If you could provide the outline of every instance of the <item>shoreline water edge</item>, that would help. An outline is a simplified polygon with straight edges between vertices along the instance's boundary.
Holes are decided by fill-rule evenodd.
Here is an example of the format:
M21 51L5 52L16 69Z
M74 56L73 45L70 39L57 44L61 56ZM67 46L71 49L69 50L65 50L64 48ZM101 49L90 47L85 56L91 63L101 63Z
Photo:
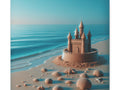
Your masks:
M59 55L62 55L62 52L65 47L66 49L66 46L64 46L60 48L57 50L57 48L55 53L47 54L45 55L49 55L51 56L47 56L43 55L42 57L41 53L39 53L32 55L23 57L16 59L16 63L18 63L16 65L12 64L14 66L11 67L11 71L12 73L22 71L29 70L30 69L38 66L45 63L46 62L48 62L46 61L53 57L55 57ZM106 49L107 48L107 44L105 49L103 49L104 48L99 49L99 54L101 55L102 54L101 51L103 51L105 55L106 53L107 55L107 53L109 49ZM108 43L109 39L103 41L101 41L94 44L92 44L93 49L95 47L96 49L96 45L97 43L97 47L100 48L100 46L98 44L105 41ZM23 67L22 65L23 63ZM20 64L20 68L19 66Z
M109 90L109 39L107 40L101 41L97 43L92 45L93 48L97 48L99 53L99 56L104 57L100 59L102 60L103 58L105 61L105 63L98 66L93 67L89 67L89 70L86 71L86 67L85 69L80 68L76 68L77 73L76 74L72 74L67 76L63 73L65 69L67 69L70 67L64 67L57 65L51 62L54 60L55 56L50 58L45 61L45 63L29 69L17 72L15 72L11 73L11 89L14 90L36 90L37 88L38 87L42 85L45 89L46 90L52 90L52 88L56 85L63 86L61 87L65 90L76 90L77 88L75 86L76 82L79 77L80 74L86 72L88 74L89 78L89 79L92 83L92 87L91 90ZM98 79L93 76L93 71L97 69L103 71L104 75L105 76L101 77L102 79L102 83L97 81L96 80ZM59 76L65 79L62 81L57 80L57 78L52 75L53 72L57 72L56 71L60 72L62 76ZM44 82L46 78L51 78L53 80L53 84L48 85ZM68 85L64 82L68 80L69 80L73 82L72 84ZM46 70L48 71L43 73L41 70L44 68L48 69ZM37 82L32 81L36 78L40 80ZM24 86L27 85L29 86ZM19 86L21 87L16 87Z

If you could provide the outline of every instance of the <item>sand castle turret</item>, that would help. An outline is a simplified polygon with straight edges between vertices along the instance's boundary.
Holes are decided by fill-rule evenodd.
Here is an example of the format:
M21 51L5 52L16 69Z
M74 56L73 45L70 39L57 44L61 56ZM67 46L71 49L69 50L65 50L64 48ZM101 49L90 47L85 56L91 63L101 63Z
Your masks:
M68 38L68 51L71 52L72 52L72 46L71 41L72 37L70 32L69 31Z
M75 30L75 39L78 39L79 37L79 33L77 27Z
M81 37L81 54L84 54L85 52L85 40L86 38L84 32L83 33Z
M79 26L80 34L80 39L81 37L83 32L84 26L83 27L83 23L82 20Z

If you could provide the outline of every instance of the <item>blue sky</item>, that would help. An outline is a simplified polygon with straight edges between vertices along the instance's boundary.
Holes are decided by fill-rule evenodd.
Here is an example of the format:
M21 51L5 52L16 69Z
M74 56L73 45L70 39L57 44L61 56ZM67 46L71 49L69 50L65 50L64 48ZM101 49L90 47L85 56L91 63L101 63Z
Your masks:
M84 21L85 24L108 24L109 22L109 0L11 0L11 23L14 24L76 24L80 23L81 20Z

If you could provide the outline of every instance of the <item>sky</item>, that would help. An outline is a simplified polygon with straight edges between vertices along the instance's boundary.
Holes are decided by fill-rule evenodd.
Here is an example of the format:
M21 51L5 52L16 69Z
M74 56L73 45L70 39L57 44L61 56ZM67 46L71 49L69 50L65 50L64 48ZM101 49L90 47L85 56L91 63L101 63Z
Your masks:
M11 24L76 24L80 23L81 20L84 21L85 24L108 24L109 22L109 0L11 0Z

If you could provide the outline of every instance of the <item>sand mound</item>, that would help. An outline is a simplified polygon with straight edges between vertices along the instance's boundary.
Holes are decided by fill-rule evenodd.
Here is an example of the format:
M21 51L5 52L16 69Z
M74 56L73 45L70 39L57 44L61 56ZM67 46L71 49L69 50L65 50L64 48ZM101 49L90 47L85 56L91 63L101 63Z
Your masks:
M103 76L103 72L99 70L94 70L93 73L94 76L99 77Z
M52 73L52 76L57 77L61 76L62 75L58 72L56 71Z
M60 77L58 77L57 80L62 81L60 80L64 80L64 78Z
M81 90L83 90L90 89L92 85L90 80L89 80L86 78L79 78L81 79L77 80L76 87L77 87Z
M81 75L80 73L80 78L88 78L88 75L86 73L82 73Z
M46 79L45 80L45 84L52 84L53 82L53 80L48 78Z
M66 82L65 80L65 84L70 84L74 83L70 80L67 80Z
M46 68L42 68L41 71L42 72L46 72L48 70Z
M33 79L34 82L38 82L40 80L36 78Z
M64 73L69 74L75 74L76 72L76 70L74 69L66 69L64 72Z
M36 88L38 89L36 90L44 90L46 89L42 86L40 86Z
M54 86L52 90L62 90L64 89L60 86L56 85L57 86Z

